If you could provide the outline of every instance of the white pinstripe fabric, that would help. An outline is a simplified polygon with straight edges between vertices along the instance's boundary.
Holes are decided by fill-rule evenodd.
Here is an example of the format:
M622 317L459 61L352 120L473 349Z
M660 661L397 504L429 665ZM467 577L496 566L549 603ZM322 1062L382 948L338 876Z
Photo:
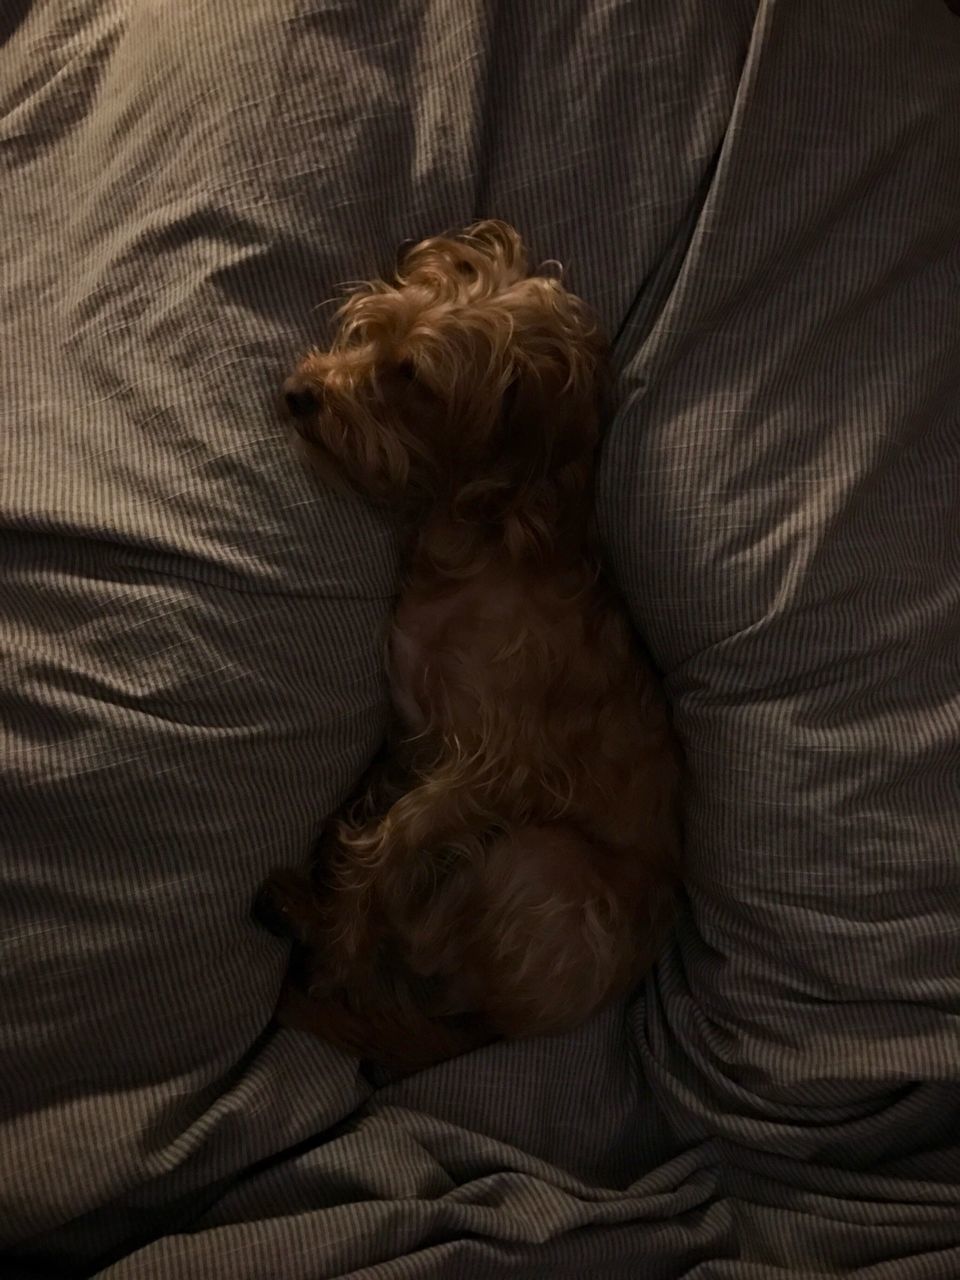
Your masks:
M960 1270L960 740L959 726L960 26L939 0L790 4L783 0L512 3L454 0L357 5L311 0L18 0L0 13L0 871L0 1275L150 1280L486 1277L816 1277L862 1270L876 1280L955 1280ZM377 740L382 712L378 635L393 589L394 553L387 530L361 505L318 493L285 455L269 402L293 354L316 336L339 282L383 270L399 241L487 214L513 219L543 255L560 257L616 337L624 404L606 445L599 504L612 562L668 681L691 761L689 909L645 996L562 1041L496 1048L378 1092L326 1046L266 1028L284 957L246 917L253 891L270 865L295 860Z

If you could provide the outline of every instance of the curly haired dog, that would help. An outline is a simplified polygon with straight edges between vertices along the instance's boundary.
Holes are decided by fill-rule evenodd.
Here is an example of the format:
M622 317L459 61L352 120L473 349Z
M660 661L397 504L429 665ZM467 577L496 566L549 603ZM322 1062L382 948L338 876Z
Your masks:
M332 349L307 355L285 387L285 403L308 458L321 474L387 506L398 514L405 568L387 649L396 729L360 800L327 826L312 874L278 871L266 886L267 913L299 941L301 976L281 1002L284 1019L384 1065L413 1070L489 1040L569 1030L636 981L651 961L669 920L678 851L676 806L679 766L660 693L616 595L602 576L592 533L592 480L605 371L605 346L585 305L553 279L529 273L521 238L506 224L486 220L459 236L427 239L405 254L393 282L366 285L348 297Z

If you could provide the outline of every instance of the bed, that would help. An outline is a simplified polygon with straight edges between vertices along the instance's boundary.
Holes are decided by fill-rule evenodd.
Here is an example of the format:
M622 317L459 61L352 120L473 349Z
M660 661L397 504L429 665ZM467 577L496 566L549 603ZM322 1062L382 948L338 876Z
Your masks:
M549 4L448 0L362 5L333 0L15 0L0 15L0 1172L0 1275L113 1280L428 1280L435 1277L610 1278L956 1280L960 1267L960 23L941 0L791 4L781 0L562 0ZM388 270L398 243L482 216L506 217L595 305L614 341L618 398L602 452L597 508L609 562L663 676L687 759L685 898L673 936L643 988L569 1037L496 1045L399 1082L372 1081L347 1055L271 1022L287 953L249 914L256 887L274 865L296 863L377 747L385 718L379 641L395 587L396 553L387 524L362 503L318 488L287 453L272 397L295 356L322 336L341 285Z

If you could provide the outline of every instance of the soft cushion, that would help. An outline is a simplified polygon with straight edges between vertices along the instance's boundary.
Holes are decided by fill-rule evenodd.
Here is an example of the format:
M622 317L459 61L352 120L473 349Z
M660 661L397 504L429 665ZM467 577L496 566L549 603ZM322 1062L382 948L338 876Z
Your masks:
M0 1153L0 1245L4 1276L103 1274L118 1280L487 1276L760 1277L874 1269L873 1280L960 1273L958 1028L957 537L959 27L939 0L831 5L570 2L493 6L473 0L365 6L278 0L80 0L10 5L1 17L0 594ZM605 448L598 503L611 561L667 681L688 758L688 909L646 992L567 1038L496 1047L376 1092L348 1057L269 1023L286 954L247 914L267 869L306 856L313 833L376 746L384 714L379 641L396 579L390 531L362 504L321 492L290 460L272 412L274 390L300 349L323 336L326 308L342 283L388 269L399 242L487 214L511 219L599 310L615 341L622 403Z

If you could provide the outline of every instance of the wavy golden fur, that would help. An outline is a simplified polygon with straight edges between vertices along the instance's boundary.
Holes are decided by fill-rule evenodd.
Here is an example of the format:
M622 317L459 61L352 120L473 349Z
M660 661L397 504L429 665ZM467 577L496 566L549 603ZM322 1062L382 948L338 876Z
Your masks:
M455 237L428 238L405 254L393 282L365 285L346 300L332 348L307 355L284 391L306 457L319 473L397 511L403 539L404 573L387 650L396 728L360 799L327 826L312 874L278 872L267 885L266 901L300 944L300 981L289 986L282 1008L285 1019L383 1064L414 1069L497 1037L556 1032L573 1027L637 980L651 961L669 919L678 848L676 808L679 768L662 699L618 600L602 575L591 532L591 483L604 390L606 348L586 306L554 279L530 273L520 237L504 223L486 221Z

